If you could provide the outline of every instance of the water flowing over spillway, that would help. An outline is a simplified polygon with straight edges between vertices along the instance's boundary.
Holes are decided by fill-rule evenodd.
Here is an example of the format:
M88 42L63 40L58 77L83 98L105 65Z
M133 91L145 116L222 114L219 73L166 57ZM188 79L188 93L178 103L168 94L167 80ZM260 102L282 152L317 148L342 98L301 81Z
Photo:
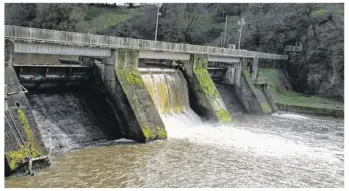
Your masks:
M27 96L29 102L31 106L33 115L36 121L46 147L53 147L55 148L54 152L63 152L92 145L98 143L116 139L118 134L114 132L115 128L115 121L108 114L107 109L98 109L95 105L103 106L103 99L94 100L93 96L86 96L91 94L87 92L81 93L65 92L67 93L45 93L31 94Z
M162 119L168 132L168 136L174 136L177 128L177 131L179 127L191 127L196 126L203 125L203 123L199 116L190 108L189 101L189 96L187 83L181 71L169 69L150 69L142 74L142 78Z

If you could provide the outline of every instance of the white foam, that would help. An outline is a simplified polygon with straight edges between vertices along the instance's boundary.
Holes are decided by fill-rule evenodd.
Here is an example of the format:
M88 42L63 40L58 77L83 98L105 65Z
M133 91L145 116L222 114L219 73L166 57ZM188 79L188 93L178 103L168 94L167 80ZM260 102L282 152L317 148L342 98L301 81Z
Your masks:
M275 114L271 114L274 116L286 118L295 119L310 119L312 118L307 117L297 114L283 114L273 113Z
M189 109L185 113L181 114L162 116L168 135L168 139L185 139L198 144L204 144L214 146L221 148L253 153L257 155L266 155L280 158L293 156L300 157L309 157L315 159L331 160L333 154L323 148L316 148L310 147L300 142L295 142L291 139L287 139L276 135L266 134L259 134L248 130L248 127L234 127L232 124L228 125L220 125L203 123L197 115L193 111Z
M112 142L122 143L126 143L135 142L134 140L123 138L119 139L117 139Z

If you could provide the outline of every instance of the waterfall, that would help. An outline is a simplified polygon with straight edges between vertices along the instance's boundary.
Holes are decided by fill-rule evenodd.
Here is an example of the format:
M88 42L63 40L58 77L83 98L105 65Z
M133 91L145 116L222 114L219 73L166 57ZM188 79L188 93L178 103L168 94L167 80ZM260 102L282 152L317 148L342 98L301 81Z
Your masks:
M189 100L189 96L187 83L181 71L172 69L144 69L140 69L142 75L141 75L146 87L149 92L156 107L163 121L169 136L174 136L179 127L191 127L200 125L204 125L201 119L190 107Z
M142 77L145 84L159 113L163 114L176 113L181 113L185 110L190 109L189 102L189 98L187 84L181 73L176 71L165 73L157 73L143 74Z

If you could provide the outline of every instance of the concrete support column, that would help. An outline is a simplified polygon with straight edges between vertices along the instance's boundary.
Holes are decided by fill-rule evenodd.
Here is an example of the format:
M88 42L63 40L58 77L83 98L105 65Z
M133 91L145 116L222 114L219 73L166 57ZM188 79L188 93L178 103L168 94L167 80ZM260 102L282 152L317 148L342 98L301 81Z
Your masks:
M159 114L145 85L138 70L139 52L138 50L119 48L121 49L112 50L111 57L105 59L104 78L106 89L113 101L114 107L116 107L117 114L121 120L119 123L122 124L126 138L128 138L140 142L147 142L156 139L163 139L167 137L164 125Z
M258 61L259 59L255 57L256 58L253 58L252 73L252 79L253 81L256 80L258 72Z
M227 123L232 121L231 116L226 107L218 91L215 86L207 69L208 62L207 55L193 54L195 55L191 55L190 66L192 70L186 70L187 75L190 79L189 80L190 86L194 89L195 99L191 99L197 102L194 104L197 112L205 117L213 118L217 120L222 123ZM189 73L192 71L192 74Z
M12 64L14 52L14 45L12 41L7 39L5 41L5 66L6 66L11 63Z
M235 79L236 67L228 67L227 70L224 75L224 83L232 85L234 85Z
M237 65L236 63L235 72L235 83L234 81L235 86L239 88L240 86L241 77L242 67L244 65L246 65L247 59L243 58L242 57Z

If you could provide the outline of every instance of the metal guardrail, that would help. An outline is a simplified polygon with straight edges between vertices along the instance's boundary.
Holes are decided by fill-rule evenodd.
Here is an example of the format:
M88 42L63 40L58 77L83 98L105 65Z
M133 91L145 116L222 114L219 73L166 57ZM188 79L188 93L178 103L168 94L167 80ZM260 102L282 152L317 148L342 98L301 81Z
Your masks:
M175 43L156 41L137 39L125 38L110 36L81 33L62 31L43 29L32 28L8 25L5 25L5 38L17 41L41 42L46 43L52 43L69 45L76 46L92 46L108 48L127 48L143 50L161 51L204 54L234 57L252 57L270 59L287 60L288 56L286 55L282 55L258 52L252 51L213 47L209 46L202 46L186 44Z

